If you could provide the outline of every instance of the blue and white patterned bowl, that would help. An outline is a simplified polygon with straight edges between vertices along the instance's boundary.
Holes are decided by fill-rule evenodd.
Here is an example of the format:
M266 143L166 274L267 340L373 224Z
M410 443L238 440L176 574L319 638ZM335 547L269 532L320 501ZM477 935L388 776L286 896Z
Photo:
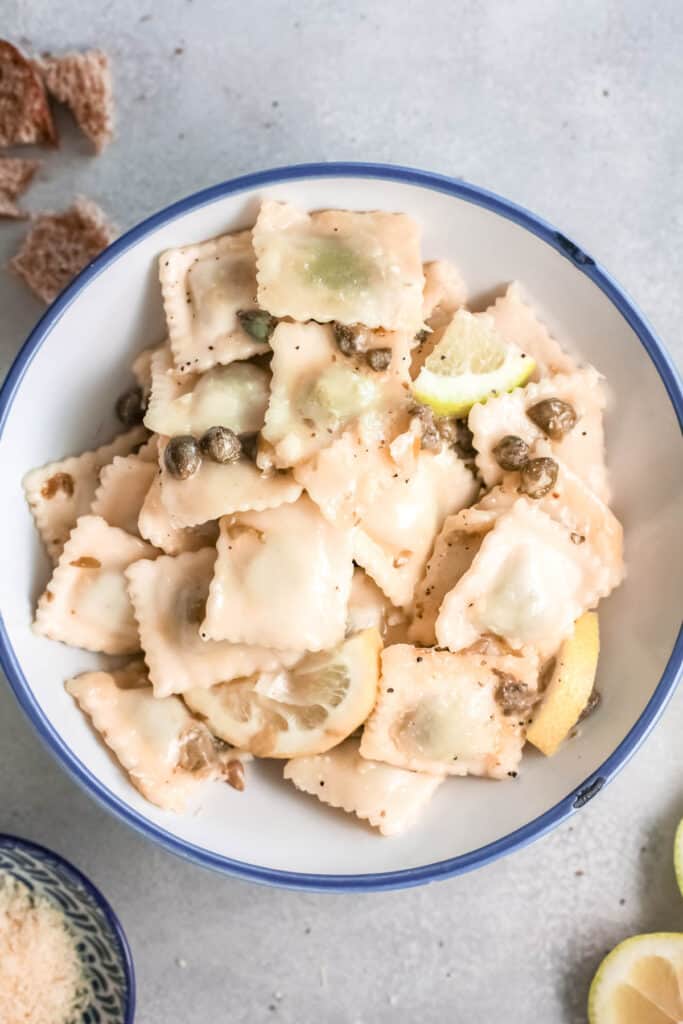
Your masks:
M44 896L61 909L76 940L76 946L91 992L91 1000L77 1024L133 1024L135 1005L135 981L133 963L127 940L120 924L110 905L97 888L76 868L54 852L21 838L0 833L0 872L8 872L37 896Z

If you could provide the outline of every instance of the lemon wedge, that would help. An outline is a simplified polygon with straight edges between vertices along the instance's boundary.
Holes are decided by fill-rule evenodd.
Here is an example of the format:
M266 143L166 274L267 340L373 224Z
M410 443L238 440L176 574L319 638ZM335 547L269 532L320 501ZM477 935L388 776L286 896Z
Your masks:
M268 673L219 684L208 689L195 688L182 695L189 707L201 716L214 734L231 744L260 757L287 758L322 753L340 743L366 720L375 703L379 677L379 655L382 645L378 630L372 628L352 636L333 651L307 655L291 669Z
M674 843L674 870L680 893L683 897L683 820L681 820L676 831Z
M515 345L504 341L496 330L493 318L484 314L475 315L461 308L456 313L440 340L426 360L412 387L413 395L418 401L431 407L437 414L460 417L466 415L474 404L522 385L529 379L535 367L534 360Z
M683 976L683 933L654 933L634 936L620 943L602 962L591 984L588 1001L589 1024L676 1024L683 1021L683 996L679 981Z
M548 756L553 755L578 720L592 693L596 673L600 647L598 617L595 612L587 612L576 621L573 634L563 643L558 653L555 667L541 703L537 709L527 733L527 740Z

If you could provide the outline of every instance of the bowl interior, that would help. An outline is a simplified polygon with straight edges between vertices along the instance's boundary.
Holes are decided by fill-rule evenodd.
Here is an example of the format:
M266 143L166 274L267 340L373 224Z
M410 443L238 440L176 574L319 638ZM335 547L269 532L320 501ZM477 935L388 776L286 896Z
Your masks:
M462 198L407 182L341 175L276 182L210 198L129 241L49 324L10 407L0 442L4 472L3 529L0 533L0 605L8 638L24 677L24 691L64 749L84 780L94 777L118 805L176 838L211 854L270 869L317 874L347 874L392 872L444 861L498 840L543 814L574 791L613 753L642 713L660 679L675 642L683 597L683 552L678 539L683 494L681 437L672 404L650 357L626 319L593 281L546 241L492 210ZM281 781L281 765L272 762L251 767L244 795L217 784L206 791L199 811L175 817L153 807L137 795L64 690L61 681L100 662L97 657L34 636L30 630L32 608L50 569L23 498L20 481L27 469L104 442L116 432L111 410L116 397L130 382L129 365L137 351L163 338L164 326L155 262L160 250L250 225L262 197L287 199L308 209L334 206L407 211L423 223L425 258L449 257L460 267L476 305L482 305L509 280L520 279L557 338L595 364L606 377L614 401L606 429L615 508L626 529L628 580L601 608L603 646L598 681L604 705L553 760L527 753L518 780L504 784L472 779L452 780L439 791L420 824L404 837L384 840L352 818L326 808Z
M80 1019L86 1024L96 1021L106 1024L131 1024L133 1017L134 985L126 941L111 909L91 883L67 862L50 851L21 839L0 835L0 870L5 871L22 883L37 897L46 899L59 907L64 914L74 938L85 976L90 982L91 998Z

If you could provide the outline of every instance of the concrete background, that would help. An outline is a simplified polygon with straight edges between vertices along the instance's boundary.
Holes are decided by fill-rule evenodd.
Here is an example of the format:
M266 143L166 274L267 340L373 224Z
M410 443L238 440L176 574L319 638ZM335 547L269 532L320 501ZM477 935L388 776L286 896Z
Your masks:
M366 159L408 163L456 175L493 189L551 219L610 269L644 309L681 363L681 282L683 267L683 85L682 77L683 7L678 0L537 0L411 3L328 0L221 2L217 0L128 0L92 3L0 0L0 31L36 50L102 45L114 59L119 130L115 144L96 161L64 117L62 150L45 154L44 168L25 202L31 209L58 208L80 191L101 202L123 228L187 192L252 169L303 160ZM683 928L683 902L677 896L671 864L672 830L683 812L682 763L683 695L679 693L647 744L614 783L563 827L537 845L476 873L429 888L374 896L321 896L272 891L214 876L161 852L103 813L68 780L39 744L5 687L0 690L0 830L17 832L53 847L72 859L103 888L122 918L133 948L139 983L138 1024L287 1022L291 1024L472 1024L504 1020L510 1024L583 1022L588 983L601 956L618 940L637 931ZM0 371L6 368L42 308L19 282L0 272ZM12 254L26 226L1 224L0 263Z

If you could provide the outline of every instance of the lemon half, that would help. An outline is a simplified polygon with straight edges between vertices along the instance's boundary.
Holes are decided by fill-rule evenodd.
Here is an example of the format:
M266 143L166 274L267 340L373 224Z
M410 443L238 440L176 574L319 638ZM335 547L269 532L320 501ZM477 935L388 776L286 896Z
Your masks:
M681 820L676 831L674 843L674 870L680 893L683 897L683 820Z
M495 395L509 391L527 382L535 367L534 360L517 346L502 339L496 330L493 318L484 314L475 315L461 308L457 312L417 376L412 388L414 397L420 402L430 406L437 414L461 417L467 414L473 405Z
M588 1001L589 1024L677 1024L683 1020L683 933L654 933L634 936L620 943L602 962L591 984Z
M322 753L344 740L367 719L375 703L379 677L379 655L382 645L379 633L375 628L353 635L333 651L307 655L293 668L218 684L208 689L196 688L182 694L187 705L203 719L213 733L234 746L260 757L287 758Z

